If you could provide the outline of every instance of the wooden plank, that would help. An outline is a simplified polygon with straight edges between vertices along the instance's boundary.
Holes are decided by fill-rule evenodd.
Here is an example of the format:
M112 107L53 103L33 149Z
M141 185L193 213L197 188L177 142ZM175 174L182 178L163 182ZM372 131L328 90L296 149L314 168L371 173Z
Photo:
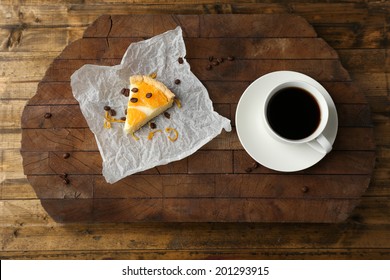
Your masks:
M85 59L87 60L55 60L48 68L45 75L42 80L48 82L55 82L70 81L70 78L73 73L84 65L86 64L90 64L106 66L112 66L120 64L120 60L118 59L91 60Z
M342 50L338 50L340 57L341 62L349 71L354 72L364 72L362 73L369 72L386 72L386 49L361 49L357 50L353 49L344 49ZM366 57L370 57L369 61ZM362 69L364 64L364 70Z
M9 34L5 34L8 38L7 44L0 45L0 52L6 52L10 50L17 52L28 52L32 53L37 52L46 52L50 53L55 52L60 52L69 42L70 30L62 27L58 28L28 28L22 25L20 28L15 28L9 29Z
M351 220L345 223L333 224L309 224L296 226L297 224L242 223L238 225L233 223L219 223L215 224L197 223L174 224L170 223L96 224L70 224L66 226L56 224L49 218L44 219L44 211L36 211L34 216L26 209L42 208L37 200L16 201L5 202L7 213L4 217L3 251L36 250L90 250L94 251L107 250L123 250L123 244L128 244L132 250L143 249L161 249L166 250L195 249L200 250L231 249L259 249L272 247L276 244L285 248L334 248L382 248L388 239L389 226L383 219L381 223L372 223L363 217L364 224L358 224ZM16 209L14 218L10 220L9 209ZM375 200L366 203L375 211ZM289 233L288 238L284 238L286 229ZM92 238L94 236L102 236L99 240ZM207 231L207 235L201 234ZM129 243L129 239L135 241ZM20 223L15 223L16 219ZM43 238L44 242L40 242Z
M387 96L387 78L385 73L377 73L363 72L365 73L359 72L353 72L351 77L354 82L356 88L357 86L363 94L359 94L362 98L366 97L375 96Z
M102 166L101 158L99 152L71 152L69 158L63 159L63 152L22 152L23 158L23 163L25 174L30 175L61 174L65 173L70 174L101 174ZM209 151L199 151L188 158L188 169L186 160L169 163L173 166L167 170L162 170L159 172L182 173L191 173L195 174L202 173L246 173L246 169L252 165L253 161L245 151L239 150L233 152L234 158L234 169L227 163L232 162L232 151L216 150ZM370 174L374 163L375 153L372 151L333 151L318 164L300 173L308 174ZM252 172L257 173L276 173L264 167L259 167Z
M34 186L34 190L39 199L84 199L93 198L94 194L94 180L93 176L66 175L66 177L62 174L58 175L48 176L28 176L28 180L30 184Z
M305 3L301 3L297 2L292 4L292 9L302 15L309 20L311 24L315 25L316 23L320 23L326 20L327 24L345 23L347 22L352 23L361 22L365 20L368 15L368 11L367 6L363 5L357 5L354 3L311 3L309 6Z
M30 98L35 94L37 90L37 86L38 82L16 82L16 83L8 81L2 80L0 79L2 81L0 84L0 101L3 102L3 101L12 99L15 100L26 100Z
M319 23L313 25L319 37L323 38L329 45L338 50L341 49L350 49L371 48L373 49L386 47L386 43L384 39L386 33L384 19L380 17L376 17L378 23L374 23L358 24L349 22L343 23L328 24Z
M64 159L64 152L22 152L23 158L23 167L26 175L38 175L55 174L59 175L64 173L69 174L74 174L78 175L85 174L102 174L102 161L100 153L96 151L90 152L71 152L69 158ZM144 171L142 174L156 174L187 173L187 158L181 160L172 162L168 164Z
M165 252L174 252L182 250L195 250L201 253L227 250L236 253L242 250L253 250L257 252L264 250L288 251L293 248L298 251L313 250L317 250L317 255L325 248L325 252L329 250L349 250L355 248L360 248L359 250L381 249L385 251L382 246L387 242L389 226L384 224L368 226L351 223L339 224L328 224L300 225L302 231L297 229L297 224L288 224L282 225L265 223L261 224L234 224L230 223L208 224L187 223L179 224L144 223L140 225L134 224L110 224L74 224L65 226L47 226L43 225L33 226L26 225L22 226L9 226L4 229L4 252L37 251L59 252L63 250L75 252L80 252L88 251L98 253L106 250L123 252L123 243L133 252L161 250ZM240 242L237 242L237 236L240 236ZM47 242L40 242L43 238ZM307 232L303 237L302 232ZM283 237L288 233L288 238Z
M97 146L96 141L93 134L89 129L81 128L77 129L75 128L71 129L63 128L55 128L51 129L34 129L36 130L28 129L29 130L24 129L22 132L22 139L24 139L21 149L24 151L77 151L79 150L84 151L97 151Z
M199 24L199 17L195 15L132 15L131 17L119 15L115 15L109 16L105 15L100 17L85 31L84 38L91 37L97 38L102 37L151 37L175 28L179 25L182 27L184 36L194 36L198 37L199 31L198 32ZM141 29L135 28L133 27L139 25L144 27Z
M73 96L69 82L39 82L36 94L28 102L29 105L48 105L53 104L57 105L64 104L69 105L78 103ZM209 93L211 100L215 103L238 103L239 100L242 94L252 81L241 82L239 81L202 81ZM368 103L360 88L350 82L320 82L328 91L336 103ZM380 79L381 81L373 77L372 81L376 84L377 90L384 92L387 90L385 84L388 81ZM375 89L369 90L371 92ZM367 89L365 86L363 89Z
M255 222L284 222L288 221L293 222L311 222L318 221L318 217L321 217L321 221L326 222L335 222L345 220L352 209L356 205L357 201L340 199L332 201L309 199L302 200L288 199L262 199L248 198L244 200L240 200L232 198L224 199L210 198L212 199L164 199L163 217L167 220L181 222L192 221L190 222L211 221L242 222L246 221ZM318 209L318 211L311 211L308 209ZM128 219L125 215L124 220Z
M5 151L2 159L3 171L4 177L1 182L0 186L1 190L1 194L3 198L13 199L34 198L37 196L23 174L23 167L21 163L21 157L19 149L13 150ZM387 187L389 183L388 176L388 170L390 166L389 154L386 150L377 152L376 167L370 187L366 195L371 196L386 196L390 193ZM147 172L147 174L158 174L156 170L152 169ZM56 181L60 180L59 179L58 175L54 175ZM203 188L197 192L202 193ZM248 161L248 167L252 163ZM210 184L214 184L211 179ZM110 188L106 187L109 191Z
M314 30L303 18L290 14L277 14L273 15L267 14L262 14L258 15L222 15L218 17L214 17L211 15L204 15L200 16L200 33L201 37L232 37L236 36L245 37L316 37L316 34ZM270 30L269 26L275 27Z
M325 199L344 198L357 198L367 189L370 179L369 175L354 176L342 175L313 175L291 174L285 174L281 176L278 174L244 174L238 175L225 174L215 176L215 197L228 198L236 197L237 198L299 198L304 199L321 198Z
M349 151L332 151L317 164L305 170L297 172L299 173L310 174L371 174L373 168L375 156L375 152L371 151L357 151L353 152ZM254 160L244 151L234 151L234 173L245 173L247 168L253 165ZM265 167L261 166L258 168L251 171L254 173L275 173L275 172Z
M162 218L163 206L165 207L163 200L161 199L119 199L121 200L113 199L93 199L93 221L100 222L114 222L137 221L161 221ZM72 219L72 216L64 216L64 220Z
M187 51L187 58L203 58L211 56L218 58L225 58L231 56L240 59L302 59L302 49L305 49L304 57L308 59L338 59L336 51L329 47L327 43L320 38L246 38L227 38L189 38L185 40Z
M232 163L233 161L233 151L199 151L188 158L188 173L232 173L233 169Z
M338 55L334 49L330 48L328 44L321 38L184 38L187 52L186 58L207 58L210 56L217 58L225 58L229 56L244 59L298 59L302 57L302 49L306 49L305 56L312 59L337 59ZM131 38L126 37L124 38L84 38L76 41L66 47L58 58L63 59L88 59L111 58L121 59L128 47L133 43L145 40L141 37Z
M78 224L61 227L29 226L21 227L6 227L4 233L7 238L5 244L4 252L36 251L57 253L62 251L79 252L89 251L98 254L103 252L110 257L107 250L112 251L123 252L123 244L127 244L128 250L132 252L162 250L168 253L183 250L195 250L201 254L208 252L229 251L233 254L248 250L259 252L266 250L271 253L271 257L275 254L281 256L279 252L294 250L298 254L307 250L316 250L317 254L321 255L322 249L326 247L325 252L329 250L348 250L356 248L360 250L377 250L381 249L386 252L387 248L381 248L381 244L385 244L389 225L376 225L371 227L348 224L331 225L327 224L307 225L301 225L302 231L297 230L297 226L293 224L283 226L276 224L241 224L237 225L225 224L200 225L195 223L176 224L174 228L171 223L165 226L158 223L149 223L141 227L133 224L125 225L106 224L88 225ZM39 242L40 237L51 242ZM288 238L283 237L285 232L289 232ZM239 243L234 239L241 235ZM302 232L308 233L302 238ZM108 242L113 239L117 242ZM215 243L209 241L215 239Z
M33 188L27 179L23 174L20 178L6 179L5 178L1 180L0 185L0 198L1 200L6 199L10 200L27 199L38 199L38 198ZM8 177L8 171L5 175L5 177Z
M0 148L1 150L12 149L18 149L20 148L21 138L21 130L19 129L0 129Z
M38 85L37 94L32 97L28 102L28 105L48 105L53 104L57 105L64 104L79 104L73 96L71 87L69 82L49 82L51 83L40 82Z
M197 16L189 15L160 15L156 16L150 15L134 15L131 17L119 15L107 16L100 17L93 25L86 30L84 37L150 37L176 27L179 24L184 30L184 35L206 37L235 37L233 36L248 37L315 37L316 35L310 25L301 18L294 15L284 14L273 16L263 14L261 15L225 15L221 16L217 19L209 15L201 15ZM141 30L132 28L137 24L145 27ZM273 25L280 27L271 30L266 27ZM290 26L300 26L300 29L294 28ZM225 28L217 28L221 26Z
M349 81L350 77L338 60L305 60L304 63L300 60L278 60L274 59L268 60L235 60L230 63L226 63L220 64L209 71L205 71L206 68L209 62L206 60L199 59L189 60L193 73L202 81L214 80L241 81L253 81L259 77L273 71L288 70L300 72L310 76L317 80L322 82L327 81Z
M100 175L81 176L77 175L68 175L69 184L65 184L63 178L58 175L50 175L28 176L30 182L34 185L34 190L27 179L4 180L1 185L1 199L23 199L40 198L44 199L55 198L87 198L92 196L87 190L93 186L93 196L97 198L132 198L183 197L195 198L210 197L279 197L290 198L294 197L301 198L338 198L359 197L361 192L366 189L370 180L369 176L365 175L353 177L346 175L298 175L288 174L275 181L275 174L264 174L218 175L213 174L207 175L185 175L181 174L175 175L149 175L133 175L113 184L107 184L104 178ZM386 191L386 181L372 181L366 196L375 197L389 195ZM315 178L321 178L320 186Z
M3 260L45 260L49 259L54 260L78 260L82 259L87 260L137 260L141 259L154 260L240 260L244 259L253 260L327 260L331 258L335 260L388 260L390 257L390 249L379 248L373 249L309 249L305 248L297 249L285 249L273 248L257 249L242 249L238 250L234 249L192 250L163 250L165 251L151 249L143 250L134 250L130 249L113 251L105 250L99 250L95 251L85 250L81 251L75 250L53 250L43 251L39 250L35 251L2 251L0 255ZM96 240L101 240L102 236L91 234L92 238Z
M47 212L43 209L40 201L32 199L26 200L18 199L20 200L4 200L0 201L0 205L4 210L2 218L2 225L6 226L23 227L23 225L37 227L37 226L62 227L62 226L56 223L53 219L48 216ZM389 224L389 218L387 214L387 209L390 209L389 200L385 197L380 198L376 197L368 198L363 198L360 204L353 212L349 220L349 221L340 225L344 228L349 225L354 226L359 225L360 229L364 227L373 228L373 225L385 225ZM80 207L84 206L82 202L88 200L78 199L59 199L55 200L51 199L42 201L48 201L54 203L53 201L67 201L67 205L71 208L72 201L76 201ZM321 228L318 228L314 225L306 225L308 229L311 227L316 228L321 231ZM254 224L258 226L264 225L267 229L266 223ZM146 224L138 225L145 230ZM274 226L287 227L287 225L276 225ZM137 227L137 225L132 223L131 227ZM234 225L234 223L227 223L226 225ZM120 227L121 223L115 226ZM167 223L173 228L171 223ZM373 240L369 240L370 245ZM236 225L238 229L241 226ZM156 228L159 226L155 224ZM327 226L333 226L328 224Z
M61 105L59 106L26 106L23 112L22 117L22 128L27 128L31 127L48 129L49 128L87 128L88 125L80 109L79 105ZM50 117L47 117L47 114L50 114Z
M11 1L3 1L2 11L3 15L0 25L10 26L20 24L21 20L30 26L40 26L49 27L54 24L75 26L80 25L86 26L94 21L98 15L105 14L171 14L180 11L182 13L191 14L208 13L212 14L221 13L241 13L245 14L252 13L284 13L293 12L302 15L314 24L326 23L334 25L344 23L350 23L363 22L362 26L369 25L382 15L388 8L385 2L368 2L362 5L360 1L352 1L341 3L311 3L307 6L307 1L295 1L292 6L285 3L270 2L264 3L212 3L209 1L197 1L196 5L190 1L181 1L158 3L154 1L132 1L132 5L127 5L120 2L112 1L106 1L97 3L72 3L71 8L66 3L54 5L51 1L39 0L28 1L19 6L21 16L14 12L13 7L14 3ZM368 12L378 15L370 21L367 21ZM355 4L360 2L360 6Z
M98 198L102 199L107 198L159 198L163 196L164 191L163 182L164 178L169 178L179 176L181 175L133 175L125 178L113 184L108 184L102 176L94 176L94 198ZM47 180L52 180L50 176Z
M98 151L96 141L92 132L87 128L56 128L54 129L24 129L21 134L25 140L22 144L22 151L61 151L65 152L76 151ZM375 146L372 127L340 127L334 145L334 149L339 150L373 150ZM203 150L225 150L230 149L239 150L243 149L239 140L235 128L231 133L223 132L200 149Z
M128 199L52 199L42 200L42 205L51 215L56 222L101 222L105 223L114 222L153 221L167 220L175 222L183 222L216 221L230 221L242 222L246 221L279 222L288 221L292 222L296 221L313 222L318 221L318 214L323 222L335 222L345 220L358 201L351 199L338 199L330 202L323 199L264 199L249 198L244 200L217 198L191 199L169 198L161 199ZM1 201L5 208L9 209L14 202ZM309 209L318 209L310 212Z
M303 64L301 60L295 60L291 59L285 60L237 60L221 64L209 71L205 71L209 61L208 59L188 59L189 63L194 74L202 81L217 80L223 79L229 81L252 81L265 74L273 71L284 70L289 70L301 72L310 76L319 81L349 81L350 77L338 60L315 60L307 59ZM48 82L56 82L69 81L71 76L74 72L85 64L105 65L109 66L118 65L121 61L117 59L111 59L91 60L88 59L84 60L55 60L50 66L47 71L43 81Z
M19 149L1 149L0 152L0 170L1 174L0 179L0 183L2 184L8 180L24 178L22 159ZM30 157L29 159L24 162L29 163L30 159L32 162L34 159L34 157ZM36 156L35 159L37 158Z
M2 81L7 83L28 82L36 82L42 79L43 76L48 67L52 62L53 56L47 58L47 54L43 54L39 55L31 56L27 59L14 58L9 60L3 60L0 66L0 70L2 74ZM27 68L30 71L26 71ZM23 65L23 67L20 66Z
M0 118L1 122L0 125L0 129L9 129L20 128L21 124L20 116L21 116L23 109L24 105L26 104L26 100L3 100L0 104Z

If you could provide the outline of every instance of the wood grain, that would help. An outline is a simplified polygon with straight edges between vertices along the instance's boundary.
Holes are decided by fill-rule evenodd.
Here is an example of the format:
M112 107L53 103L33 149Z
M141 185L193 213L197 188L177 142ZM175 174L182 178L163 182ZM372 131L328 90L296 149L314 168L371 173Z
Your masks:
M0 8L0 74L0 104L7 104L7 114L0 114L0 185L2 242L0 255L2 259L212 259L389 259L389 225L388 212L390 154L387 147L390 141L388 114L388 77L386 63L379 58L383 49L388 49L388 18L390 7L386 1L309 1L301 0L290 2L273 0L262 3L247 1L219 3L212 1L201 1L195 4L186 0L171 2L132 1L132 5L112 1L59 2L54 5L50 0L20 1L2 1ZM313 26L316 33L335 49L352 79L354 86L363 92L364 96L345 90L339 95L331 95L337 103L365 103L367 98L372 116L377 158L372 180L368 189L350 218L339 224L322 224L214 223L182 223L172 224L158 223L96 224L76 223L69 225L58 224L49 217L37 199L35 192L23 174L22 159L19 150L21 138L20 114L26 101L36 93L38 84L49 65L67 45L81 38L85 29L99 16L105 13L114 14L167 14L171 13L190 14L217 13L290 13L303 16ZM53 90L59 94L55 99L49 94L42 101L31 99L29 104L77 104L72 101L70 88L65 91ZM222 92L213 95L226 104L237 102L240 94L230 91L227 97ZM220 88L221 84L206 80L205 85L209 88ZM115 41L123 48L124 41L109 37L108 42L113 46ZM179 177L176 182L191 182L185 177ZM360 49L364 49L365 59L360 59ZM250 81L241 83L241 93ZM363 132L354 137L363 141ZM106 52L107 58L113 58L113 52ZM337 84L327 82L326 88ZM207 176L206 181L210 183L213 179ZM204 189L199 187L200 181L195 190ZM214 143L213 149L220 144ZM358 100L350 99L359 96Z
M86 42L81 39L72 44L51 64L42 80L45 85L38 88L35 100L39 99L41 89L45 101L51 95L55 100L61 84L69 83L69 76L84 64L117 65L124 50L120 39L125 38L135 42L174 28L178 24L182 26L185 38L189 38L189 55L186 59L191 65L192 71L203 81L227 82L235 86L230 92L236 92L237 88L263 74L273 71L287 69L302 72L331 85L336 81L339 87L331 86L340 96L351 88L350 76L342 66L335 51L322 40L318 38L310 25L300 17L286 14L245 15L190 15L102 16L87 29L84 35ZM64 93L60 93L59 104L54 103L38 105L28 104L22 115L22 153L25 175L32 175L32 185L41 183L35 179L37 175L58 175L54 183L61 182L76 188L82 184L90 185L93 191L83 197L87 201L84 205L77 199L84 194L83 190L62 194L62 200L54 199L42 200L43 206L58 222L87 222L173 221L177 222L192 221L251 221L299 221L312 222L316 221L327 222L346 219L358 200L354 197L343 199L330 197L321 201L301 196L302 203L295 203L296 199L276 197L264 199L250 196L250 192L244 197L234 195L222 199L211 192L208 196L180 197L164 197L163 193L154 198L134 198L130 195L122 200L94 196L94 181L89 179L84 181L82 176L101 175L102 161L93 135L89 130L78 105L63 104ZM238 186L243 186L239 174L251 172L251 160L236 138L228 139L225 132L218 140L217 150L209 149L199 151L183 160L141 172L139 176L148 176L153 174L177 176L183 174L232 174L232 181ZM334 151L318 164L302 172L304 174L370 175L375 157L372 131L366 135L368 146L343 133L345 147L356 147L348 151ZM356 105L345 98L343 103L337 105L341 127L354 127L349 132L356 133L356 129L366 132L371 125L369 107L362 101ZM238 97L217 102L224 88L215 91L217 111L221 110L223 115L234 116ZM234 56L233 60L222 61L210 72L205 67L218 49L222 49L219 57ZM275 178L286 176L260 166L252 173L275 174ZM304 207L316 207L319 211L302 214ZM325 188L332 188L333 179L321 181ZM359 181L361 194L367 187L368 181ZM137 189L143 189L145 181L133 181ZM202 181L205 189L217 183ZM38 187L37 195L43 193L47 187ZM279 24L277 28L270 30L264 26ZM355 95L362 95L356 87L351 87ZM209 44L215 45L213 51L205 47ZM65 90L69 96L69 87L64 86ZM71 181L68 176L76 175ZM301 177L302 181L306 182L306 177ZM307 52L301 49L312 49ZM116 107L118 112L124 111Z

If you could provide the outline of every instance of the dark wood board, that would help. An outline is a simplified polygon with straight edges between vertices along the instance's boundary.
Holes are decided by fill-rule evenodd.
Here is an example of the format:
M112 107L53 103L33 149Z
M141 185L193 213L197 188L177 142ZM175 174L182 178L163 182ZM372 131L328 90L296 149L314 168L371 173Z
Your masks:
M178 222L337 222L345 220L357 204L369 184L375 161L375 146L369 108L363 95L355 85L339 60L337 53L323 40L317 36L314 30L303 18L290 14L228 15L137 15L103 16L96 20L85 32L83 38L70 44L52 63L38 87L36 94L25 107L22 118L22 151L24 171L46 210L57 222L120 222L143 221ZM187 50L187 58L193 72L205 85L208 90L216 111L232 120L234 130L230 133L224 132L188 158L130 176L112 185L106 183L101 174L102 161L93 135L89 129L71 92L70 75L84 64L115 65L119 63L128 45L172 29L178 25L182 27ZM261 166L247 173L247 169L255 163L240 145L234 126L234 116L237 103L244 90L253 80L266 73L278 70L295 70L311 76L323 84L335 101L339 117L339 132L332 152L316 165L303 171L291 173L276 172ZM206 70L209 56L220 57L234 56L235 60L222 63L211 70ZM62 173L68 173L69 184L63 184ZM50 119L43 118L46 112L53 114ZM62 158L65 152L71 153L68 159Z

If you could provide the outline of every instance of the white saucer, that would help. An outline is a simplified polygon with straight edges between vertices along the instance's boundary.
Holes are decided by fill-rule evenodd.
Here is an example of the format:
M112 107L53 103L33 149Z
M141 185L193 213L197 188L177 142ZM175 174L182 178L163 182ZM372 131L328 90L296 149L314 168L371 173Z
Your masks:
M332 145L336 137L338 128L338 119L335 105L329 94L322 85L312 78L301 73L290 71L277 71L265 75L257 79L247 88L241 97L237 106L236 115L236 128L239 139L244 148L251 157L259 163L268 168L278 171L290 172L302 170L311 167L322 159L326 155L315 150L307 144L289 144L276 140L267 133L264 123L262 109L264 105L266 93L279 84L284 82L300 80L310 84L315 87L324 95L329 107L329 118L328 123L323 133Z

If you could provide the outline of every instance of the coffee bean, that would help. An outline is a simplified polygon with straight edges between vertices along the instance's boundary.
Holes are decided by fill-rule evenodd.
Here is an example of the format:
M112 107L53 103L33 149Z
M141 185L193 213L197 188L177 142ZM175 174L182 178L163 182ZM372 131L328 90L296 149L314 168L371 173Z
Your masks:
M151 94L150 92L146 94L146 98L151 98L152 96L152 92Z
M126 117L121 117L122 122L123 121L126 121Z
M164 112L164 116L169 119L170 119L170 114L168 112Z
M66 159L70 157L70 153L64 153L63 156L64 159Z
M149 123L149 127L152 129L155 129L157 127L155 123L154 122L150 122L152 123Z
M252 169L253 168L255 169L259 167L259 163L258 162L254 162L252 165Z
M67 173L63 173L59 175L60 178L65 179L69 176L68 175Z
M111 107L109 106L104 106L104 110L106 111L110 111L111 109Z
M64 178L63 181L64 184L67 185L71 182L70 181L68 178Z
M206 66L206 70L211 70L212 68L212 64L211 66L210 64Z
M223 58L219 58L216 60L220 63L223 63L224 61L224 59Z
M121 94L125 96L125 97L129 97L129 89L128 88L124 88L121 90Z
M138 92L138 88L135 87L130 90L135 93Z
M45 113L44 118L48 119L52 117L52 114L50 113Z
M116 116L116 111L113 109L110 110L110 115L112 116Z
M138 98L137 98L134 97L129 100L133 103L134 103L138 102Z
M213 56L209 56L208 60L211 62L214 58Z
M309 190L310 189L306 186L303 186L301 189L301 190L303 193L307 193Z
M227 60L232 61L235 59L233 56L229 56L228 55Z
M245 172L248 173L252 172L252 168L250 167L248 168L247 169L246 167Z
M178 79L177 78L174 82L176 83L174 84L180 84L182 82Z
M219 65L219 62L218 61L214 61L211 63L215 66Z
M178 63L181 64L185 63L184 62L183 58L181 57L178 58Z

